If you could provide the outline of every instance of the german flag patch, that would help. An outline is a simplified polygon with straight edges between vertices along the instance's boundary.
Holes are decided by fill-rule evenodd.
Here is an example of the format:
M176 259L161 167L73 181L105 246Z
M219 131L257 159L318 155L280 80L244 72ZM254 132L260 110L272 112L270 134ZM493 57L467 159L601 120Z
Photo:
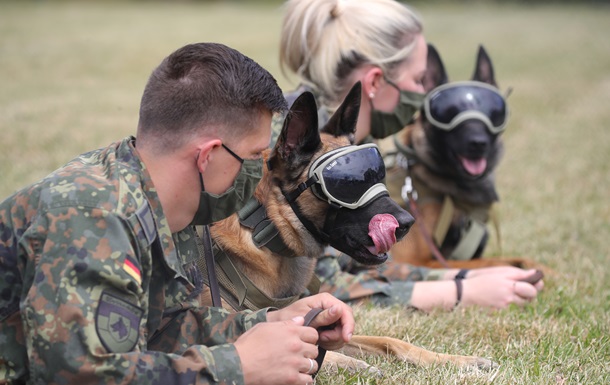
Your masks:
M124 270L139 284L141 284L141 272L137 262L130 256L127 256L124 262L123 267Z

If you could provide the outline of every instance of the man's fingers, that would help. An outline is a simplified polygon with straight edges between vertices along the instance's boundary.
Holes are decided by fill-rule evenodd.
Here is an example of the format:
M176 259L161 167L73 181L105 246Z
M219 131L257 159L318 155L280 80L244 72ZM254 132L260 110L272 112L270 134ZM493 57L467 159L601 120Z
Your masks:
M340 309L338 310L333 307L328 308L330 309L326 309L321 312L311 321L310 326L317 329L325 327L334 324L341 319L342 313Z
M311 375L317 372L318 370L318 365L315 359L309 358L307 358L307 361L303 371L302 369L300 373L303 373Z
M300 327L298 331L299 338L304 342L309 344L312 346L316 345L318 342L319 336L318 331L309 327ZM312 348L315 352L313 355L314 358L317 357L317 349L313 348Z
M324 332L327 338L341 339L347 342L351 339L355 326L355 322L350 308L343 304L339 305L335 304L329 308L320 313L312 323L312 326L318 329L328 329ZM334 330L338 335L332 333L328 330Z

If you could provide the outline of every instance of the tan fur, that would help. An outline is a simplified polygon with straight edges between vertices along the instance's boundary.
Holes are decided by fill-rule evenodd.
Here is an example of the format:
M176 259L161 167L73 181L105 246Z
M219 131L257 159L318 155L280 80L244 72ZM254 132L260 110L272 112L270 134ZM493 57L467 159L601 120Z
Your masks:
M253 283L270 297L277 298L285 294L286 287L292 287L302 293L313 274L317 256L321 254L320 245L312 246L311 235L305 231L299 221L279 190L273 183L272 172L266 171L255 193L255 197L266 206L268 216L279 230L285 243L298 253L307 257L287 258L274 254L266 248L259 249L252 243L250 230L240 226L236 215L212 226L212 235L215 241L219 243L228 254L239 271L248 276ZM472 366L482 368L489 368L496 365L489 360L477 357L448 355L432 352L395 338L367 336L354 336L352 341L342 350L350 356L329 351L324 362L330 371L339 367L351 370L366 370L377 371L365 362L351 357L362 355L392 355L412 364L427 365L450 362L460 366ZM321 222L325 216L320 201L308 191L303 194L303 199L309 203L302 205ZM323 153L335 148L349 144L346 138L336 138L322 133L323 149L318 153Z

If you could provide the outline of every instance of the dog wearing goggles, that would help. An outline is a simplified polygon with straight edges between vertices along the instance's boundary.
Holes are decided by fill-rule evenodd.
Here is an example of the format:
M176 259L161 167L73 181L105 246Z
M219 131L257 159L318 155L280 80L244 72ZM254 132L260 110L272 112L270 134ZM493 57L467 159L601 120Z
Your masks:
M406 206L416 217L418 223L403 241L396 244L390 252L396 261L422 266L434 267L471 268L504 265L512 265L520 267L539 267L536 263L522 258L480 258L488 241L487 222L491 220L496 227L499 242L499 228L492 206L499 200L494 181L494 173L503 152L501 135L506 128L509 114L506 98L498 88L491 59L483 47L479 47L474 73L470 81L449 82L443 63L436 49L429 45L424 87L427 93L418 118L393 138L393 166L388 167L387 185L393 198Z
M223 306L229 310L256 309L269 306L283 307L308 292L315 292L320 285L313 271L317 260L326 245L332 245L362 263L372 265L384 262L392 245L405 236L413 223L413 217L391 199L383 182L385 175L384 163L376 145L353 146L350 141L355 129L360 103L361 87L357 83L322 131L318 131L317 108L313 95L307 92L301 95L293 104L274 148L264 154L266 165L262 179L255 191L253 201L236 214L211 226L216 267ZM376 370L365 362L351 357L365 353L381 355L389 354L412 363L428 365L449 362L466 367L492 368L495 364L483 358L435 353L394 338L374 336L353 336L352 341L343 349L343 353L327 352L324 363L332 370L338 367L354 370ZM205 304L211 305L208 291L202 295ZM198 265L205 270L205 264Z

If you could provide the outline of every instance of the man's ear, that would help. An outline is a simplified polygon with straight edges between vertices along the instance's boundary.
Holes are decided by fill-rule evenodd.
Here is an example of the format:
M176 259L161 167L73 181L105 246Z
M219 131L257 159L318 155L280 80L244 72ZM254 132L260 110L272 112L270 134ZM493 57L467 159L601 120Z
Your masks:
M209 139L203 142L197 147L195 157L196 155L196 166L199 172L203 173L206 169L209 164L210 160L212 160L214 155L214 150L222 146L222 141L217 138L215 139Z

